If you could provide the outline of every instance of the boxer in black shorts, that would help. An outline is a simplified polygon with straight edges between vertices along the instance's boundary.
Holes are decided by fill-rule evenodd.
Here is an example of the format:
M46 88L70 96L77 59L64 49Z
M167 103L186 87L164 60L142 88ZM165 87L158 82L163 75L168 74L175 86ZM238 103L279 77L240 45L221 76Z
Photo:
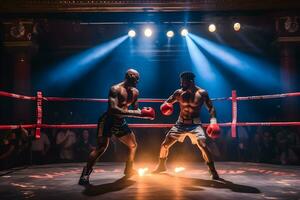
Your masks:
M139 92L136 87L139 79L139 74L135 69L130 69L126 72L124 81L111 87L110 90L108 100L108 108L106 112L101 116L98 122L97 133L97 142L98 140L97 148L91 152L88 159L87 164L83 169L79 182L80 185L89 185L89 176L97 159L104 153L108 146L110 137L114 135L123 143L129 148L129 155L126 164L124 172L125 176L133 176L136 172L133 168L133 163L137 146L135 136L128 126L125 120L125 117L151 119L155 119L155 112L153 108L147 107L140 110L138 107L137 99L138 99ZM133 109L127 109L132 105Z
M106 111L99 119L98 124L97 131L97 135L98 139L101 135L102 136L110 138L113 134L114 135L118 138L120 138L131 133L132 132L124 118L120 118L109 115Z

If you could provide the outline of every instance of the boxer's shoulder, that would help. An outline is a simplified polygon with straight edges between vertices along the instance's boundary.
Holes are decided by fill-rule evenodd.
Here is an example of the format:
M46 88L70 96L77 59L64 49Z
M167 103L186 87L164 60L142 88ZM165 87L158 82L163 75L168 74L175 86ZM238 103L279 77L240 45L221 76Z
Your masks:
M196 92L200 94L202 96L206 96L208 94L206 90L197 86L197 88Z
M180 95L184 92L183 91L182 89L178 89L176 90L175 90L173 95Z
M138 95L139 94L139 90L136 88L131 88L131 90L134 94Z

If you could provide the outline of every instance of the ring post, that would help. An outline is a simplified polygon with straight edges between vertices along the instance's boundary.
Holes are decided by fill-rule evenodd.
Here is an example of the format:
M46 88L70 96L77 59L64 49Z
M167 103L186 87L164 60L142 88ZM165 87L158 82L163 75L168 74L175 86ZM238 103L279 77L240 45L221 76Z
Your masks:
M36 139L40 139L41 136L40 135L41 133L40 132L42 121L42 103L43 97L42 92L38 91L37 94L37 103L36 116L37 114L36 126L35 137Z
M232 90L232 116L231 131L231 136L234 138L236 138L236 131L237 115L237 95L236 90Z

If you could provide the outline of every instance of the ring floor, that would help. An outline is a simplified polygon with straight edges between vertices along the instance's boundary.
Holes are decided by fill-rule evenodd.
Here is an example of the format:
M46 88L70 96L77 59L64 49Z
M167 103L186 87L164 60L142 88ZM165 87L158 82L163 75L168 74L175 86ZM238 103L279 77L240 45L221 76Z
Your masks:
M198 199L220 199L224 200L241 199L281 199L300 200L300 166L287 166L266 164L250 163L226 162L217 162L216 167L220 175L223 180L217 181L210 180L206 166L202 163L172 163L168 164L168 172L156 175L147 172L142 176L136 175L128 179L123 177L124 163L98 163L95 167L90 179L91 185L87 187L79 186L77 183L84 163L53 164L49 165L33 166L5 171L0 172L0 200L17 199L40 199L47 200L70 199L74 200L79 199L102 199L109 200L120 199L125 200L129 199L138 200L162 200L173 199L177 200ZM135 168L149 168L148 172L155 167L153 163L136 163ZM185 170L175 173L174 168L183 166Z

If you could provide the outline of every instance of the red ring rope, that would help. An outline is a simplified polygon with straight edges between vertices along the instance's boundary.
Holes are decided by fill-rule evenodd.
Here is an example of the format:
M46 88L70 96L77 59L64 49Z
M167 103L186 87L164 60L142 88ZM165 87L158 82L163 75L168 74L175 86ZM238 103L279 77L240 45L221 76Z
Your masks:
M13 98L17 99L30 100L36 100L36 97L26 96L12 93L4 92L5 91L0 91L0 96Z
M271 99L278 98L293 97L300 96L300 92L296 92L294 93L288 93L269 95L251 96L241 97L237 97L237 100L252 100ZM107 102L108 100L107 99L87 98L71 98L53 97L43 97L43 100L48 101L87 101L94 102ZM36 97L28 96L0 91L0 96L13 98L17 99L32 100L36 100ZM140 98L138 102L143 102L148 103L150 102L154 103L158 102L162 102L165 100L163 99L151 99L147 98L147 99ZM213 98L210 100L214 101L231 100L232 100L232 97L223 97L219 98Z
M236 126L300 126L300 122L238 122L237 121ZM66 128L75 129L82 129L97 128L97 124L68 124L60 125L50 124L52 125L46 124L41 124L40 127L43 128L63 128L68 129ZM169 128L173 126L175 124L129 124L129 127L134 128ZM0 125L0 130L9 130L16 129L20 127L20 125ZM31 128L37 128L36 124L23 124L25 125L21 125L21 127L30 129ZM231 127L232 123L220 123L218 124L222 127ZM203 124L204 128L208 126L208 124Z
M42 124L42 101L76 101L99 102L107 102L107 99L85 98L72 98L50 97L43 97L41 92L38 92L36 97L28 96L0 91L0 96L23 100L37 100L37 120L36 124L29 124L21 125L23 128L36 128L36 137L39 138L41 128L96 128L98 124L78 124L60 125L56 125ZM242 100L254 100L269 99L280 98L293 97L300 96L300 92L269 95L238 97L237 97L236 92L232 90L232 97L214 98L213 101L217 101L232 100L232 123L218 123L222 127L232 127L232 137L236 136L236 126L300 126L300 122L237 122L237 101ZM173 124L128 124L132 128L169 128L173 126ZM139 102L152 103L159 103L164 102L164 99L139 99ZM16 129L20 127L20 125L4 125L0 125L0 130L7 130ZM209 124L203 124L204 128Z

